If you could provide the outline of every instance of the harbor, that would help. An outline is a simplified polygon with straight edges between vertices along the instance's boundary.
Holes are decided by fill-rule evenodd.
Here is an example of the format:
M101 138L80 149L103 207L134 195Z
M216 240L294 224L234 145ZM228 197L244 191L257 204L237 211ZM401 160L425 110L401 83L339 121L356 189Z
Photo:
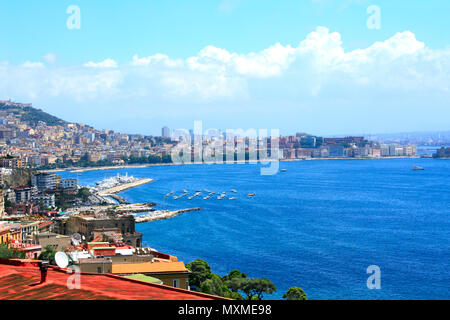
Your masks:
M187 208L189 209L173 210L175 211L167 210L156 210L135 218L135 222L138 223L148 222L160 220L167 219L171 218L183 213L187 212L198 211L202 209L200 208Z
M147 178L138 179L133 177L128 177L129 180L121 181L123 178L122 176L118 176L118 178L115 177L102 184L97 186L98 191L98 195L103 196L109 196L126 190L132 188L152 182L153 182L153 179ZM94 190L97 188L93 188Z

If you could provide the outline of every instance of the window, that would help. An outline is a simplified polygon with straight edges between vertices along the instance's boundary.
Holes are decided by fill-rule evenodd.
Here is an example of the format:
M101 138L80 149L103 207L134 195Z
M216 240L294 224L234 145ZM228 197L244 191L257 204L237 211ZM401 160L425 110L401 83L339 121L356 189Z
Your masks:
M102 268L100 267L97 268L97 273L102 273Z
M173 287L178 288L179 288L180 284L180 283L179 279L174 279L173 282Z

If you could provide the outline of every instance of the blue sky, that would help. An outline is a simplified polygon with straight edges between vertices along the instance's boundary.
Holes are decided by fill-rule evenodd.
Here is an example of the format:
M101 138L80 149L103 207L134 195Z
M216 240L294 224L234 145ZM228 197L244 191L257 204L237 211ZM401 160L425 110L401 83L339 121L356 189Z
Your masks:
M182 1L106 0L38 1L17 0L0 4L0 99L9 98L30 103L67 120L87 123L100 128L112 128L120 131L158 134L163 124L173 128L192 128L194 120L202 120L205 128L279 128L284 135L301 131L322 134L373 133L428 130L450 130L449 90L450 46L449 22L450 2L445 0L418 1L312 0L282 1L228 0ZM69 30L65 24L70 15L65 12L69 5L78 5L81 13L81 29ZM368 29L366 22L370 15L366 11L371 4L380 8L381 29Z

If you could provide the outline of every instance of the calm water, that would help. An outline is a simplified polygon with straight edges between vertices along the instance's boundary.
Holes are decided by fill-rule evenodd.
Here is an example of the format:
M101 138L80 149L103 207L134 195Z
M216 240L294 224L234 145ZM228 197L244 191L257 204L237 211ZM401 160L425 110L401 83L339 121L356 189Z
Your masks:
M91 185L96 181L119 173L154 178L155 182L121 193L127 200L135 202L157 202L160 208L176 208L201 207L201 211L182 214L172 219L141 224L137 224L137 230L143 233L147 245L176 256L186 262L199 258L208 261L214 272L222 275L235 268L247 273L249 277L264 277L274 282L279 291L267 298L278 299L292 286L302 286L310 299L450 299L450 161L430 159L397 159L393 160L335 160L288 162L279 163L288 171L272 176L261 176L257 164L171 166L86 172L78 175L81 184ZM216 192L238 190L237 200L201 199L163 199L164 194L174 189L180 195L182 188L191 191L206 189ZM366 285L367 275L366 270L369 265L378 265L381 270L381 290L369 290ZM425 167L425 171L411 171L413 164ZM243 195L256 192L254 199L250 200ZM78 174L63 173L64 178Z

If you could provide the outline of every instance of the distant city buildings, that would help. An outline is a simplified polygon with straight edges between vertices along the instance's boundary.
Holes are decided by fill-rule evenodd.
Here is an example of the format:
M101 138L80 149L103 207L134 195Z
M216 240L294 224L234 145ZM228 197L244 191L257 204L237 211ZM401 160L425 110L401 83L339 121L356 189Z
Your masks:
M169 138L171 137L171 133L170 129L166 126L162 128L162 137L165 138Z
M434 154L433 155L434 158L450 158L450 147L440 147L442 148L438 149L436 153Z

